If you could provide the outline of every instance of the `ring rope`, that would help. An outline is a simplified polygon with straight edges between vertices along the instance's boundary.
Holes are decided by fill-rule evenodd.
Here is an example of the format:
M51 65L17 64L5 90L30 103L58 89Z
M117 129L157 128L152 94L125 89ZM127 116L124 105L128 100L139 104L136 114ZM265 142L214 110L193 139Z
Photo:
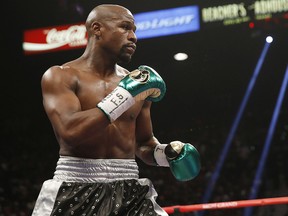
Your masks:
M179 205L164 207L162 208L169 214L175 213L178 212L182 212L181 213L197 211L202 210L218 209L239 208L255 206L271 205L284 204L288 204L288 197L277 197L273 198L256 199L246 200L242 200L234 201L222 202L208 203L204 204L186 205Z

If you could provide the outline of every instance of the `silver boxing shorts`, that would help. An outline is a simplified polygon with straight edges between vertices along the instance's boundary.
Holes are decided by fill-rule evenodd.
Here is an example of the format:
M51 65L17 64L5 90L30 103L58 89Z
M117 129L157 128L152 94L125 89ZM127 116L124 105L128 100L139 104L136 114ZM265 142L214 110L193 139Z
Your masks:
M146 178L139 179L139 172L137 162L133 159L88 159L64 156L60 156L53 179L46 180L43 184L35 205L32 216L110 216L114 215L125 216L169 216L156 202L157 194L151 181Z

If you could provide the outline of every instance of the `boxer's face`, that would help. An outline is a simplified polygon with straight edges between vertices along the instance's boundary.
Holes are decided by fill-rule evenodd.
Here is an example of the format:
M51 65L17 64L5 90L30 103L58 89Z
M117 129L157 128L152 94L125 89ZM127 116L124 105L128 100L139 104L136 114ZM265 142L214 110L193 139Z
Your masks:
M107 48L114 54L117 59L117 62L121 62L126 63L130 62L133 55L136 49L136 45L137 39L135 32L136 28L132 14L128 11L123 9L111 14L111 19L106 19L103 25L102 33L102 37L106 44L106 48Z

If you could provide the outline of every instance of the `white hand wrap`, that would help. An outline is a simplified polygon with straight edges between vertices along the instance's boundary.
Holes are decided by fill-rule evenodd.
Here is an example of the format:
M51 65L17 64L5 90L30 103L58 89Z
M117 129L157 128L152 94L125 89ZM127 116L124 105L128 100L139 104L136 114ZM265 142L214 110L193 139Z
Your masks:
M169 165L166 155L164 151L166 146L168 145L166 144L159 144L155 147L154 152L154 157L156 161L156 162L159 166L168 167L169 167Z
M108 95L100 102L96 106L101 109L107 116L110 120L112 122L114 121L120 116L134 104L135 104L135 100L131 94L125 89L121 87L118 86Z

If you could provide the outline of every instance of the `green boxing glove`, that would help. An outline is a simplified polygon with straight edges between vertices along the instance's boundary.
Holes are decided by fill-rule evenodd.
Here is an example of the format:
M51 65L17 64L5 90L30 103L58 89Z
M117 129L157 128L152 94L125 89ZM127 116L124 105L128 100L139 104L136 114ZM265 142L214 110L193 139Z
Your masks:
M196 148L192 145L188 143L183 143L179 141L174 141L169 144L160 144L155 147L154 153L154 157L158 165L161 166L170 167L170 170L177 180L182 181L186 181L194 179L199 173L201 168L200 156Z
M154 69L150 67L145 65L141 65L135 70L126 75L119 83L117 87L108 95L100 102L97 105L106 115L112 123L114 121L133 105L137 101L144 100L148 100L153 102L157 102L161 100L164 96L166 92L166 85L164 81L158 73Z

